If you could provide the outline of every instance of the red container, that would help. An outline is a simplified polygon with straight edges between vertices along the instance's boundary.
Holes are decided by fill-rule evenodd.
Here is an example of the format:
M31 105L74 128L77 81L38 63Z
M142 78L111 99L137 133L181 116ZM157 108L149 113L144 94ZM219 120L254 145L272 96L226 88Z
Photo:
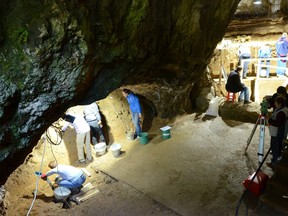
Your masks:
M251 175L245 180L243 182L244 187L252 193L256 195L256 196L260 196L263 191L265 188L269 179L269 176L263 172L261 171L259 171L251 184L250 183L252 179L255 174L255 172Z

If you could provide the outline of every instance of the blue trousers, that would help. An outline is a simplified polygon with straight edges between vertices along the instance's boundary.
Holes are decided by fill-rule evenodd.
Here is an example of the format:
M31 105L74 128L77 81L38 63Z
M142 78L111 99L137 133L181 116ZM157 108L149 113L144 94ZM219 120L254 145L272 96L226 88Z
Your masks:
M142 130L141 129L139 115L139 113L133 113L132 111L132 121L134 125L137 136L139 136L139 134L140 134Z
M277 64L278 67L282 67L286 68L286 60L282 61L284 60L279 60L278 59ZM285 75L285 71L287 70L283 69L277 68L276 72L278 76L279 75L281 76ZM283 57L281 55L277 57Z
M239 101L243 101L243 97L244 99L244 101L249 101L250 100L249 95L249 88L245 86L243 90L241 92L238 99Z
M73 189L71 188L77 188L81 186L86 180L86 176L83 174L78 178L70 180L62 179L58 180L57 183L60 187L61 186L71 189L69 188Z
M105 142L106 144L106 142L102 129L98 123L98 121L92 121L88 122L89 125L91 130L92 140L92 144L95 145L98 143L97 138L97 133L99 136L99 141L101 142Z

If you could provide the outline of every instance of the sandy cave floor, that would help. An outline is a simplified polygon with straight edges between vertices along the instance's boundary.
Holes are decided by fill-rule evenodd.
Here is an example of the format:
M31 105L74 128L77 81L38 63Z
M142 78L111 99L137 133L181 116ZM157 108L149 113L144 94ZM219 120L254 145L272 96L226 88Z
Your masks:
M259 139L259 131L257 130L248 149L247 155L244 154L247 141L254 124L231 121L223 121L221 117L209 117L202 114L195 114L180 116L167 122L157 118L153 119L153 124L149 132L149 144L141 145L138 140L127 140L124 132L119 132L123 127L121 117L113 118L113 109L105 110L101 107L107 106L108 101L98 103L105 117L111 116L105 120L109 123L109 130L114 133L109 143L120 143L122 147L122 155L115 159L108 148L107 153L101 156L94 157L94 161L83 166L77 166L86 168L92 175L86 179L100 191L96 196L78 205L72 203L71 209L63 209L61 203L55 204L53 200L53 192L45 181L39 179L38 193L30 215L145 215L235 215L235 211L243 190L242 182L258 168L258 159L257 155ZM59 163L75 165L77 158L74 129L70 128L65 132L62 143L58 145L52 145L41 140L23 164L11 174L5 185L7 192L5 200L8 215L26 215L33 199L33 192L36 186L37 178L33 173L40 169L44 149L43 173L48 171L47 163L55 157ZM166 125L172 126L171 133L172 137L166 140L162 140L160 128ZM270 176L274 173L265 164L262 170ZM240 215L245 215L245 205L243 202L239 211ZM269 138L267 130L265 145L266 152L269 146ZM249 215L259 215L255 210L250 209ZM81 112L82 107L77 107L74 112ZM112 131L117 129L118 133ZM56 139L52 133L52 138Z
M98 157L94 156L94 161L78 168L85 168L93 175L86 180L100 191L96 196L78 205L72 203L71 209L63 209L62 204L53 202L53 192L45 181L39 180L37 197L29 215L71 215L75 216L90 215L187 215L235 215L235 211L243 190L242 182L258 168L258 159L257 155L259 139L259 129L255 133L246 155L244 154L247 140L255 124L224 120L220 117L214 118L195 113L178 117L169 121L156 118L148 124L149 140L148 145L140 145L138 140L132 141L126 139L125 132L132 125L127 121L129 114L124 106L128 103L120 98L121 94L115 95L111 94L107 99L99 101L99 105L105 120L106 137L109 137L109 145L119 142L122 146L122 155L118 158L114 158L109 149L105 155ZM76 165L77 157L75 142L75 130L70 128L66 132L60 145L51 145L40 140L24 163L12 173L5 185L6 193L5 202L9 216L20 215L26 215L33 201L33 192L36 187L37 177L33 174L40 169L42 157L44 157L43 166L43 172L49 171L46 164L55 157L59 163ZM253 36L250 44L267 43L274 44L279 35L267 36L259 38ZM163 140L159 128L170 124L172 135L171 139ZM272 215L268 213L260 213L250 208L249 215ZM265 164L262 169L270 177L273 173ZM270 138L266 131L265 150L268 150ZM243 202L239 211L239 215L245 215L245 205ZM82 112L82 106L72 108L76 112ZM232 52L229 58L233 60L237 56ZM51 131L52 139L56 140L55 134Z

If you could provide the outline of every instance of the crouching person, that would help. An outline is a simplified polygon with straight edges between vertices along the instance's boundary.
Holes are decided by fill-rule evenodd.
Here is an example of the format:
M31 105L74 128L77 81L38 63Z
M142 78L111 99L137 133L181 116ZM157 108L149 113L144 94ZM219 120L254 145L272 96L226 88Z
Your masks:
M50 161L48 165L51 170L46 173L41 175L41 179L46 180L48 176L50 176L54 174L58 175L55 180L57 185L60 186L70 189L72 195L80 192L81 188L83 187L83 183L86 181L86 177L82 170L72 166L68 165L57 164L57 162L55 161Z

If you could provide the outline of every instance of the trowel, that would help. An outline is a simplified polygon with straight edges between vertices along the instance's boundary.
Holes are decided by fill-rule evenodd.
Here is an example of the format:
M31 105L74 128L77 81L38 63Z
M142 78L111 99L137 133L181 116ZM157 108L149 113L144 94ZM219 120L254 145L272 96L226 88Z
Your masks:
M46 180L52 190L54 191L54 189L55 189L53 185L49 179L48 176Z
M46 180L51 189L54 191L54 189L55 189L53 185L49 179L50 178L46 177ZM37 176L41 176L43 174L40 172L35 172L35 173Z

